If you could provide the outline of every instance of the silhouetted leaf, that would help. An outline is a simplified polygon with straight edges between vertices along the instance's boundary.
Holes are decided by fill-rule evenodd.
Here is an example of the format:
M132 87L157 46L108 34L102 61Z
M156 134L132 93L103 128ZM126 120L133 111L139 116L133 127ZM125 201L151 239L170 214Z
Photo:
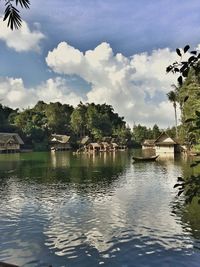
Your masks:
M25 8L29 8L30 4L30 1L28 0L16 0L16 5L18 5L18 2L20 4L22 8L24 7Z
M182 86L183 82L182 76L179 76L178 81L180 86Z
M177 195L180 196L184 191L185 190L180 190Z
M195 60L195 56L191 56L188 60L189 64L190 63Z
M180 68L180 72L183 72L187 67L188 69L188 63L187 62L185 63L181 63L184 65Z
M195 111L195 113L199 118L200 116L200 112L199 111Z
M187 123L195 121L195 119L193 118L189 118L187 119L183 122Z
M169 73L173 68L171 65L166 68L166 72Z
M196 55L197 55L197 51L192 51L189 53Z
M190 46L188 45L187 44L184 48L184 53L185 53L189 50Z
M187 77L189 72L189 68L185 69L182 73L183 77Z
M197 166L197 165L196 161L195 163L193 163L189 166L192 168Z
M181 186L182 185L178 183L174 185L174 188Z
M178 182L182 182L183 181L184 183L184 179L182 177L178 177L177 180Z
M181 50L177 48L176 51L177 54L181 57L182 56L180 51Z
M8 21L7 26L11 28L13 30L14 28L18 29L21 25L21 21L22 21L20 16L19 15L19 10L17 10L14 6L13 7L10 3L6 8L4 16L4 22L8 17Z
M184 100L182 101L186 102L189 98L189 96L185 96Z

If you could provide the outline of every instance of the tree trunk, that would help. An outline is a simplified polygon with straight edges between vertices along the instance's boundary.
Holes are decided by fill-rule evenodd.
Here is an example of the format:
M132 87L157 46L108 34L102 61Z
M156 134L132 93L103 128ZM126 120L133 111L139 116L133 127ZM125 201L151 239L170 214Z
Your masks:
M177 123L178 125L177 121L177 117L176 104L174 105L175 117L175 122L176 134L176 138L178 138L178 132Z

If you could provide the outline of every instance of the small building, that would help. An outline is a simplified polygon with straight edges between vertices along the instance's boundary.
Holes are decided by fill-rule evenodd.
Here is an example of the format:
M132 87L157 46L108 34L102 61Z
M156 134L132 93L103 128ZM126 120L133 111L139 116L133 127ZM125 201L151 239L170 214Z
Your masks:
M155 149L155 141L157 140L153 139L147 139L143 141L142 144L142 149Z
M111 142L110 149L111 151L115 151L118 150L119 146L118 144L113 142L112 144Z
M22 145L24 145L24 143L19 134L15 133L0 133L0 153L10 153L19 152L21 148Z
M169 154L174 155L174 153L178 152L179 148L179 144L178 143L175 139L170 137L167 133L163 132L154 142L155 146L156 155L161 154Z
M70 139L70 136L64 135L52 134L50 141L50 146L51 150L55 151L70 150L71 148L70 141L69 143Z
M80 141L80 145L83 146L88 145L90 142L90 137L88 136L83 137Z
M110 144L107 142L101 142L100 145L100 150L101 152L105 152L110 150Z
M98 143L92 143L88 144L86 148L87 148L87 152L99 152L101 147Z

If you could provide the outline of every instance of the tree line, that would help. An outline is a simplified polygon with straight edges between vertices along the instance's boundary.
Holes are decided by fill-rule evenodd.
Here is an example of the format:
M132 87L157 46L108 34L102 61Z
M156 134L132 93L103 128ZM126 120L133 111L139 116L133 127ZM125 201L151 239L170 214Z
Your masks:
M92 141L102 141L104 137L113 137L121 144L127 144L130 146L140 146L145 139L156 139L162 131L156 124L151 128L138 124L139 125L134 125L132 129L125 122L124 117L120 117L118 113L116 113L111 105L105 104L88 103L84 104L81 102L74 108L73 106L66 104L62 104L58 102L48 104L40 100L33 108L28 108L21 111L18 109L14 109L0 104L0 132L16 132L20 134L27 145L36 149L37 150L45 150L48 146L49 139L52 133L70 135L72 143L76 146L78 142L85 136L89 136ZM175 135L175 127L166 129L166 130L173 138Z

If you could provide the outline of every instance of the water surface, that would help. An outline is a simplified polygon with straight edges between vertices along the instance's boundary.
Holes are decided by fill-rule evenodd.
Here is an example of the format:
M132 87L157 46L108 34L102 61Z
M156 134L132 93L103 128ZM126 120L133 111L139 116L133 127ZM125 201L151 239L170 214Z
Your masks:
M200 208L195 204L188 207L183 207L183 199L176 199L176 192L173 188L177 176L189 174L189 163L183 159L165 159L154 162L132 164L131 155L137 151L127 151L129 152L105 153L98 155L74 155L70 152L42 153L35 153L0 155L0 261L8 262L22 266L49 266L51 263L53 267L68 266L120 266L124 267L135 266L139 267L156 266L200 266Z

